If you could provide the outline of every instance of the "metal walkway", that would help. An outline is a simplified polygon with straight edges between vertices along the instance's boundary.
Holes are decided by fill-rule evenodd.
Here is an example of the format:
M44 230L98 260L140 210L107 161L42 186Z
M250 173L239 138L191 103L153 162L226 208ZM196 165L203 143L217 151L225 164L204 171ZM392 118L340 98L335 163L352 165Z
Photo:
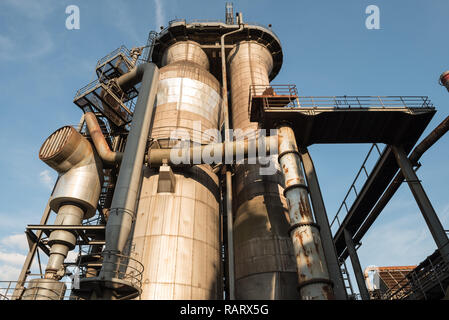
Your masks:
M390 97L370 96L310 97L297 96L294 85L273 85L261 87L252 86L250 90L249 112L252 121L258 121L266 129L274 129L278 123L288 120L294 129L298 145L305 147L317 143L383 143L387 145L367 179L367 180L334 236L334 240L338 257L342 262L347 256L344 233L345 229L355 236L353 240L356 244L368 229L370 224L364 224L364 229L357 233L373 208L393 179L399 168L392 149L389 145L402 146L408 155L437 111L427 96L394 96ZM291 98L287 105L285 96L290 94ZM270 99L265 98L270 91ZM277 100L283 103L278 104Z

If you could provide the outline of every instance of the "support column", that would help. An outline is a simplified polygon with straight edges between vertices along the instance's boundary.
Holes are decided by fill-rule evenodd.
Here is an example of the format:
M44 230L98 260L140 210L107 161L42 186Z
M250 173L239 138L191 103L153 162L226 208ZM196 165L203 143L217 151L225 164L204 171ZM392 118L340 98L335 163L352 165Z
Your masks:
M345 286L337 256L335 247L325 207L317 176L313 162L307 148L301 149L301 157L307 181L315 219L320 228L320 233L325 257L330 277L334 284L334 290L335 298L339 300L346 300L347 296Z
M25 288L24 286L27 278L27 275L30 269L35 255L38 248L38 242L34 242L30 247L17 282L12 298L13 300L17 300L21 299L23 293ZM47 222L51 211L50 204L50 199L47 204L40 222L40 225L45 225ZM35 234L39 242L44 231L40 230L39 229ZM52 192L51 196L53 194L53 190Z
M449 259L449 254L448 237L429 199L426 194L423 187L414 170L413 167L402 146L391 146L398 164L408 184L424 218L424 219L441 254L447 262Z
M350 256L351 262L357 283L362 300L370 300L369 292L366 287L363 271L353 242L351 233L348 230L344 229L344 235L347 248L349 256Z
M332 281L330 280L319 231L319 227L314 221L308 197L308 192L300 162L300 155L298 150L294 133L291 127L287 124L283 124L278 127L279 151L279 160L284 178L285 184L284 194L287 199L290 222L290 234L292 241L297 264L298 280L298 286L301 298L305 300L331 300L335 298L332 287Z

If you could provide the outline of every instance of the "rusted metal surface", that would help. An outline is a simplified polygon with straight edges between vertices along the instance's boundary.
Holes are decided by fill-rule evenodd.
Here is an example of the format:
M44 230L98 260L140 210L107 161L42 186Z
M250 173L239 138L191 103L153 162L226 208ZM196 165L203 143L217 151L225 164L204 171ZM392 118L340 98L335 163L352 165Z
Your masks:
M90 112L86 112L84 116L85 121L92 140L94 143L96 150L100 157L106 165L114 165L120 162L123 157L123 153L119 152L115 152L111 151L107 143L101 130L100 126L94 113Z
M301 166L300 159L293 130L287 125L282 125L278 127L279 150L279 161L284 175L285 187L285 195L288 201L290 224L290 233L296 258L298 277L298 282L301 298L307 300L314 300L318 299L325 300L334 299L334 296L322 246L318 226L315 224L308 197L308 192Z
M337 257L327 214L320 188L316 171L310 154L307 148L301 148L300 152L301 159L304 169L315 219L320 227L320 234L321 238L330 278L333 282L333 289L336 300L347 300L347 295L345 285L342 275L342 271Z
M234 186L234 236L236 289L236 299L298 299L299 295L296 289L296 269L292 246L288 235L287 204L283 195L282 178L275 156L272 162L276 165L274 174L266 175L260 175L261 164L239 164L235 165ZM250 85L269 85L269 76L273 68L273 59L269 48L254 41L241 41L228 53L232 103L232 121L234 129L240 129L249 133L247 137L251 139L258 135L255 131L249 132L246 130L257 130L257 123L251 123L248 114L249 89ZM236 139L242 137L236 135Z

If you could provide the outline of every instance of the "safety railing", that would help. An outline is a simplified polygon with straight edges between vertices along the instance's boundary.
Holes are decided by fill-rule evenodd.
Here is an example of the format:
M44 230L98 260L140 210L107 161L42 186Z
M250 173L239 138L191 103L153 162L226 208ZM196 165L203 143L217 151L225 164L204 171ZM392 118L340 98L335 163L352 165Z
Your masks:
M150 31L148 37L146 45L142 54L142 58L138 60L137 64L148 62L150 62L152 58L152 54L156 38L157 38L158 34L158 33L154 31Z
M21 297L14 296L14 292L18 281L0 281L0 301L3 300L16 300ZM67 300L71 299L71 293L72 281L70 280L63 281L64 282L67 288L67 289L63 295L59 296L58 300ZM23 285L26 289L30 284L32 280L28 280L24 282L23 281ZM44 298L46 297L42 297L36 296L33 298ZM60 295L59 294L58 292L55 296L56 296ZM52 290L50 289L45 289L50 291Z
M301 108L359 108L363 109L370 108L407 108L411 109L416 108L435 108L427 96L299 96L298 98L299 104Z
M109 82L109 84L106 84L97 79L77 91L73 102L80 107L84 111L94 111L99 112L116 125L121 126L130 122L132 118L133 109L135 104L132 100L136 97L137 93L134 93L130 96L119 89L117 89L113 82Z
M111 255L116 257L115 262L111 262L102 260L102 264L103 266L108 264L113 266L114 273L113 278L114 278L126 281L134 287L140 289L142 285L143 274L144 268L143 264L137 260L125 255L109 252L104 252L100 255ZM88 266L79 265L81 273L81 277L83 277L87 274L88 270L87 271ZM84 260L88 259L89 255L83 257ZM92 258L96 258L97 254L93 254Z
M368 168L367 169L368 161L372 160L375 154L373 151L377 151L378 156L380 157L382 153L380 150L378 145L374 143L369 150L361 166L356 175L334 217L330 224L331 230L335 233L340 226L342 221L349 212L349 208L358 196L359 193L356 186L358 183L362 184L368 179L369 175ZM351 194L356 195L353 201L349 203ZM344 213L343 217L340 216ZM370 171L373 169L371 167ZM345 209L343 212L343 208Z
M186 19L181 18L179 19L175 19L171 20L168 22L168 26L162 29L160 33L163 33L171 27L172 25L180 23L185 24L201 24L214 23L219 24L221 23L227 25L226 21L219 19L195 19L187 21ZM251 26L257 26L269 30L269 32L273 34L277 39L278 37L273 31L270 26L265 25L260 23L250 22L248 22L244 21L244 25Z
M408 273L399 283L381 295L381 298L387 300L400 300L417 297L417 295L428 300L429 290L436 287L440 292L441 296L445 295L449 281L449 256L445 257L441 255L439 250L436 250L437 255L433 255L427 258L416 268Z
M98 60L97 64L96 65L96 69L100 66L104 64L109 60L110 60L114 57L120 54L122 54L126 57L130 58L130 53L128 49L123 45L118 48L114 50L102 58Z
M278 84L274 85L250 85L250 96L254 97L259 96L285 96L298 97L298 91L296 85L292 84Z

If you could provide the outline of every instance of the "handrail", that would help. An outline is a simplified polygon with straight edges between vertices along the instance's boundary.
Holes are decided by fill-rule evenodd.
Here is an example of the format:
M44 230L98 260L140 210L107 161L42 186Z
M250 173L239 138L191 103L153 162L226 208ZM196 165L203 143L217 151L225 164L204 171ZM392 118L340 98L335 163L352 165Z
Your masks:
M415 293L421 292L426 299L426 289L439 285L444 295L446 289L442 286L441 281L449 277L449 263L440 254L432 261L432 256L428 257L417 267L406 275L400 282L383 294L381 297L388 300L405 299L412 296ZM422 265L428 261L427 267L422 267ZM440 252L438 249L436 253Z
M366 168L367 161L370 159L370 156L375 147L380 157L382 153L376 143L374 143L369 150L362 164L355 177L344 198L332 221L331 220L330 228L331 226L331 229L336 221L338 223L338 227L340 227L340 221L338 217L344 205L348 213L348 206L346 199L347 200L351 192L351 190L354 190L357 198L358 193L355 187L356 183L362 172L363 170L365 173L367 179L369 175Z

